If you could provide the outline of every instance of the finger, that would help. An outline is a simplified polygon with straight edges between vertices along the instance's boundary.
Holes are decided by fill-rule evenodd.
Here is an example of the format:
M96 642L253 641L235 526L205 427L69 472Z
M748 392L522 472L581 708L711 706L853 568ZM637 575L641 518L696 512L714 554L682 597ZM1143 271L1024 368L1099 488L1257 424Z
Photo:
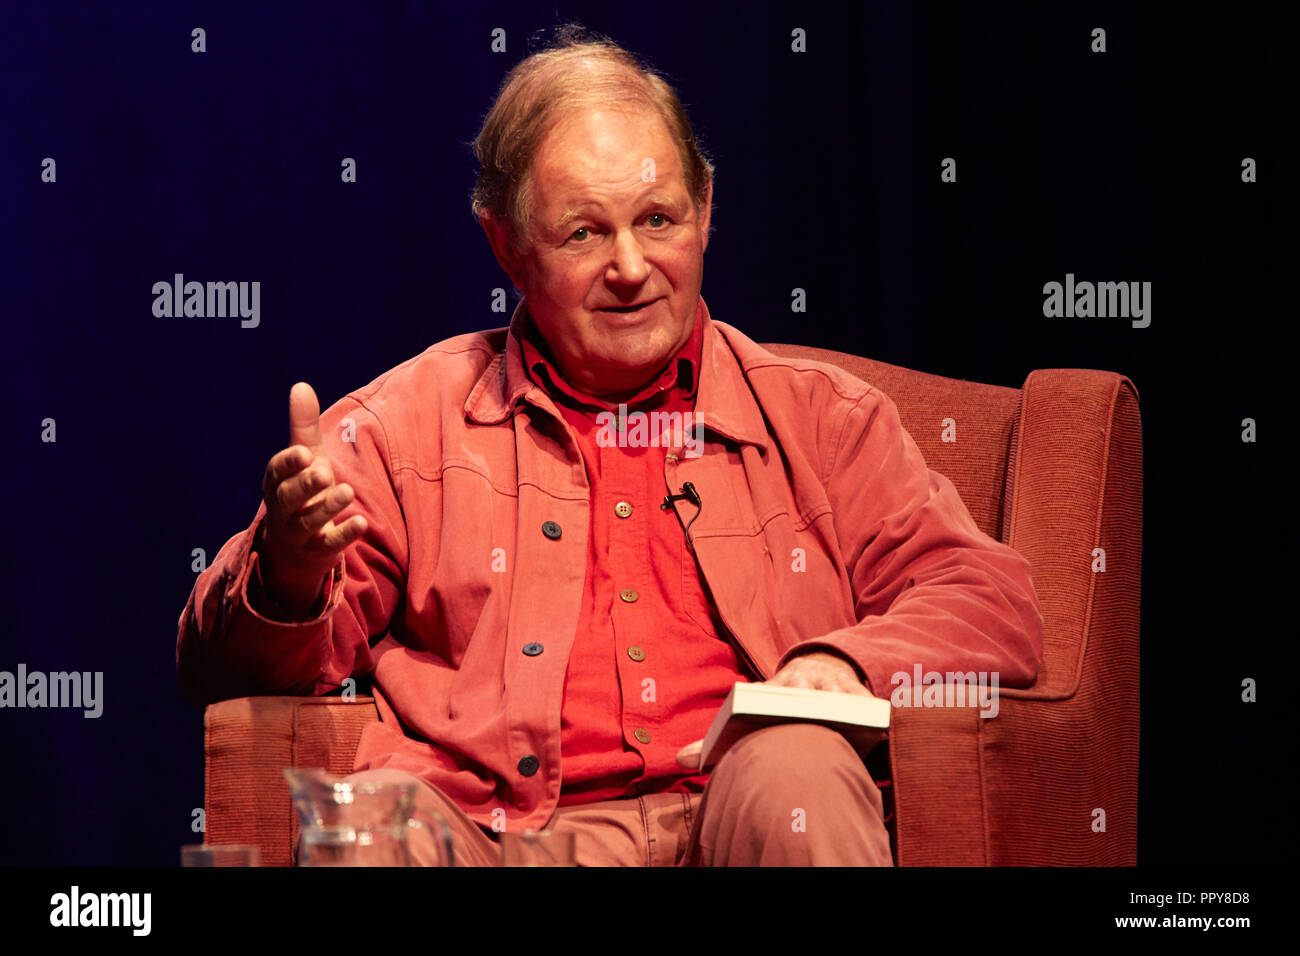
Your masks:
M700 756L702 750L703 740L702 739L689 744L681 749L675 757L679 765L688 769L698 769Z
M264 476L263 493L264 500L270 504L280 483L297 474L313 461L313 453L303 445L294 445L279 452L270 459Z
M341 525L336 526L331 523L324 529L321 539L325 548L330 552L336 554L340 552L364 535L367 528L367 522L365 517L361 515L354 515Z
M304 469L294 476L285 480L276 488L275 497L280 513L287 518L298 516L303 509L318 506L323 498L323 493L335 487L331 464L325 456L316 456L309 467Z
M848 676L838 670L833 671L819 670L811 677L813 689L831 692L851 692L856 679Z
M344 483L327 489L314 497L309 503L292 515L287 525L300 535L307 537L314 535L342 511L354 499L354 492L351 486Z
M769 679L765 683L775 686L781 686L794 688L815 689L806 676L806 670L800 666L783 670Z
M289 404L290 419L289 438L290 445L301 444L314 451L323 448L323 438L320 427L320 412L318 400L312 387L307 382L298 382L291 388Z

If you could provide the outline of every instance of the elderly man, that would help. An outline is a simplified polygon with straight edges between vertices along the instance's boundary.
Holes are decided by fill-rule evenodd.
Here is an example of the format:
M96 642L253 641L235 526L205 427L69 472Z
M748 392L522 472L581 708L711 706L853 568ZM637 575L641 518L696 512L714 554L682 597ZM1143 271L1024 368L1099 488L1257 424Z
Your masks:
M949 480L928 470L889 397L833 366L775 356L711 314L700 295L714 177L673 89L613 43L566 41L523 61L508 75L475 143L481 169L473 206L501 265L523 296L507 328L443 340L320 413L312 388L301 382L290 391L290 445L269 460L262 504L250 529L230 540L199 579L180 621L177 658L183 683L202 701L251 694L326 694L369 674L381 718L362 735L355 769L399 771L421 781L421 802L449 821L457 863L495 863L497 833L546 828L576 833L578 863L632 865L891 864L880 791L849 741L822 725L792 722L748 734L708 773L698 772L699 741L733 684L745 680L887 697L896 672L995 671L1007 686L1031 683L1041 656L1041 617L1024 557L979 532Z

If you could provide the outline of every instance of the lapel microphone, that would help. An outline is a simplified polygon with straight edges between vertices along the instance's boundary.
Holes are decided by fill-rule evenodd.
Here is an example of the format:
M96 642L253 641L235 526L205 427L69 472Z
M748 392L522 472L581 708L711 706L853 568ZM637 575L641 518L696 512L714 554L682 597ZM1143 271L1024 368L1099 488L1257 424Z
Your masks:
M688 481L683 484L682 493L677 495L667 494L660 506L662 510L672 510L676 513L673 503L679 500L687 500L697 507L696 514L682 527L686 537L686 543L689 550L694 554L694 548L690 533L690 527L702 512L702 498L692 482ZM682 520L680 515L676 515L680 524Z
M702 510L702 499L692 482L688 481L683 484L682 493L677 495L667 494L660 506L662 510L668 510L672 508L673 502L680 500L688 500L698 508Z

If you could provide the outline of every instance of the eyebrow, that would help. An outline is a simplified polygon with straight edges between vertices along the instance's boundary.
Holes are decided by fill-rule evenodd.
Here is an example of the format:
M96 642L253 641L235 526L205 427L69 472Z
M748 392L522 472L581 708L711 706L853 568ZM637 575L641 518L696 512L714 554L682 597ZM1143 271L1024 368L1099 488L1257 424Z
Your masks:
M555 233L564 232L569 224L585 215L584 210L592 207L603 208L602 203L592 200L566 208L552 228ZM681 216L683 206L679 201L665 193L656 190L638 199L638 205L655 205L662 206Z

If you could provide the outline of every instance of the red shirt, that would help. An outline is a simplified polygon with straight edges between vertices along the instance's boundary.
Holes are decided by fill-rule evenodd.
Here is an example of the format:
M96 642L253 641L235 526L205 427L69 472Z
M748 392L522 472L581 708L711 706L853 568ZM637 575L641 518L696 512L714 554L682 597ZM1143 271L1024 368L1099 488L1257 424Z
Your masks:
M692 336L659 376L622 405L628 416L620 442L615 418L620 408L573 388L547 356L549 351L530 320L522 327L521 348L526 372L556 403L578 445L590 487L591 520L582 611L565 678L561 720L561 806L656 792L702 792L709 774L685 774L674 758L683 746L703 737L734 682L754 679L743 671L733 646L723 637L682 528L696 513L690 501L677 503L682 517L660 507L667 493L665 457L674 454L683 458L696 432L692 429L703 339L703 315L697 308ZM653 412L681 415L683 433ZM644 432L638 431L637 414L644 415Z

